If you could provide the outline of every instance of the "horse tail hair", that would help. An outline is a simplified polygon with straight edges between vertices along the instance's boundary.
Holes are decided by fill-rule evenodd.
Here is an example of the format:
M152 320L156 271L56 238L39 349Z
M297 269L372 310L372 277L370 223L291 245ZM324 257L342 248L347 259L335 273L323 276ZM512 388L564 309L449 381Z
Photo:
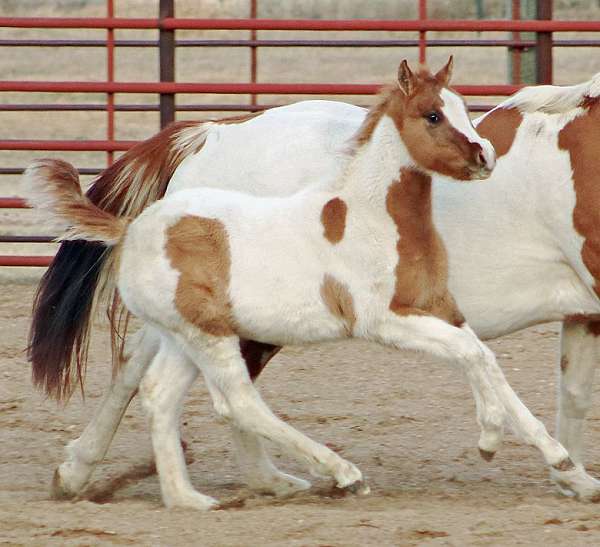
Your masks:
M23 188L28 197L29 205L45 212L51 220L68 224L69 228L58 240L76 240L97 241L109 246L114 246L120 241L124 234L128 223L125 217L118 217L101 209L95 205L82 193L78 173L72 165L62 160L48 159L40 159L32 163L25 171L23 179Z
M68 399L78 384L83 394L92 322L102 301L108 303L107 313L111 328L111 340L113 372L117 370L122 357L129 316L120 301L114 278L116 263L115 247L106 244L114 243L118 234L114 233L103 241L67 240L62 242L53 261L42 278L34 298L32 322L28 338L28 357L32 364L34 384L56 399ZM98 221L106 212L113 217L135 218L149 205L162 197L176 168L185 158L198 152L204 144L211 123L193 122L176 122L149 139L134 146L98 176L84 197L78 197L80 206L95 206L94 213ZM75 200L73 184L75 174L69 165L71 172L60 186ZM43 178L44 172L40 164L29 173ZM113 227L120 231L123 225L114 220ZM98 239L112 234L103 233Z

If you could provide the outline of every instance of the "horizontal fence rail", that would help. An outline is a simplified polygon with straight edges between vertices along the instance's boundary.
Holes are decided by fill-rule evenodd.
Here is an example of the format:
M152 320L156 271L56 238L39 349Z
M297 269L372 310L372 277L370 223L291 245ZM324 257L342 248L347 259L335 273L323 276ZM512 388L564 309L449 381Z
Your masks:
M390 20L368 19L332 20L282 19L223 19L169 18L160 19L148 18L50 18L46 17L30 18L14 18L0 17L0 27L25 28L97 29L210 30L267 30L316 31L466 31L471 32L494 31L527 32L600 32L600 21L513 20L432 20Z

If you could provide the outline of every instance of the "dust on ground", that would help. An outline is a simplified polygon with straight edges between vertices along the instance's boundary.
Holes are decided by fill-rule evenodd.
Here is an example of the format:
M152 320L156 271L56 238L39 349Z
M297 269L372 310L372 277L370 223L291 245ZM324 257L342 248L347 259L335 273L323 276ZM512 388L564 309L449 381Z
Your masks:
M463 376L442 363L364 343L341 343L284 350L267 368L260 382L261 393L277 414L314 439L323 442L360 467L373 490L369 496L335 498L326 479L313 479L314 490L285 501L256 495L244 488L232 455L229 429L216 421L202 382L198 382L187 401L182 430L188 445L189 468L194 487L233 506L229 509L206 513L162 508L157 478L144 472L152 464L149 431L137 398L131 406L107 458L95 473L89 496L102 501L57 502L49 499L49 486L54 469L62 460L62 446L78 435L92 415L110 379L105 327L100 327L91 354L85 402L78 395L64 408L33 390L24 351L34 283L4 283L0 323L2 331L0 389L0 545L192 545L255 546L312 545L328 546L371 545L600 545L599 507L557 496L538 451L522 445L511 434L492 463L486 463L478 456L474 403ZM533 412L553 431L556 398L555 370L558 324L535 327L490 343L513 386ZM592 473L600 476L600 446L589 440L585 458ZM275 462L286 471L308 478L303 468L271 447ZM592 409L588 423L588 439L600 438L599 412Z

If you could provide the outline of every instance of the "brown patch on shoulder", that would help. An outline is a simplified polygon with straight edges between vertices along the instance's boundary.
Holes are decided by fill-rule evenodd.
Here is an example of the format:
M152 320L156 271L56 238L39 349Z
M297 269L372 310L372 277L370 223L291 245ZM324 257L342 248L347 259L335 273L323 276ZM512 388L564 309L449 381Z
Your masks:
M582 259L587 269L595 279L594 290L600 296L600 144L600 101L592 101L585 113L572 120L559 132L558 145L560 149L568 151L572 170L576 200L573 212L573 224L575 229L584 239L582 251Z
M353 332L356 321L356 316L353 299L346 285L339 281L331 275L325 273L320 291L321 296L326 306L331 313L343 321L345 331L347 336L351 336Z
M569 362L568 357L565 355L564 354L561 358L560 363L560 368L562 373L566 372L567 368L568 370Z
M175 304L179 312L186 320L207 333L216 336L227 336L235 334L228 295L228 290L230 275L230 255L228 239L224 225L218 220L192 216L185 216L166 231L166 252L172 266L180 272L175 298Z
M402 168L400 180L390 185L386 199L386 208L398 228L399 239L397 243L398 261L395 272L396 276L394 295L389 305L390 310L399 315L433 315L446 321L455 326L461 326L465 321L447 287L448 268L446 251L442 241L433 224L431 213L431 177L416 171Z
M507 154L513 144L517 131L521 124L523 119L522 113L516 108L500 108L493 111L489 114L477 125L476 129L479 135L489 140L495 148L497 158Z
M324 229L324 237L333 244L335 244L342 240L344 234L346 221L347 207L346 203L339 198L333 198L324 205L321 214L321 219Z

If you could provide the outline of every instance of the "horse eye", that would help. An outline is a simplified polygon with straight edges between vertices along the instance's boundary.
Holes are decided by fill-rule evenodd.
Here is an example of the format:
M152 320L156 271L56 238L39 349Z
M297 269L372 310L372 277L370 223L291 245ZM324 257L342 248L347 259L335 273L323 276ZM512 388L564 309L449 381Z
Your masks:
M442 121L442 114L434 111L434 112L427 113L424 117L430 123L435 125Z

